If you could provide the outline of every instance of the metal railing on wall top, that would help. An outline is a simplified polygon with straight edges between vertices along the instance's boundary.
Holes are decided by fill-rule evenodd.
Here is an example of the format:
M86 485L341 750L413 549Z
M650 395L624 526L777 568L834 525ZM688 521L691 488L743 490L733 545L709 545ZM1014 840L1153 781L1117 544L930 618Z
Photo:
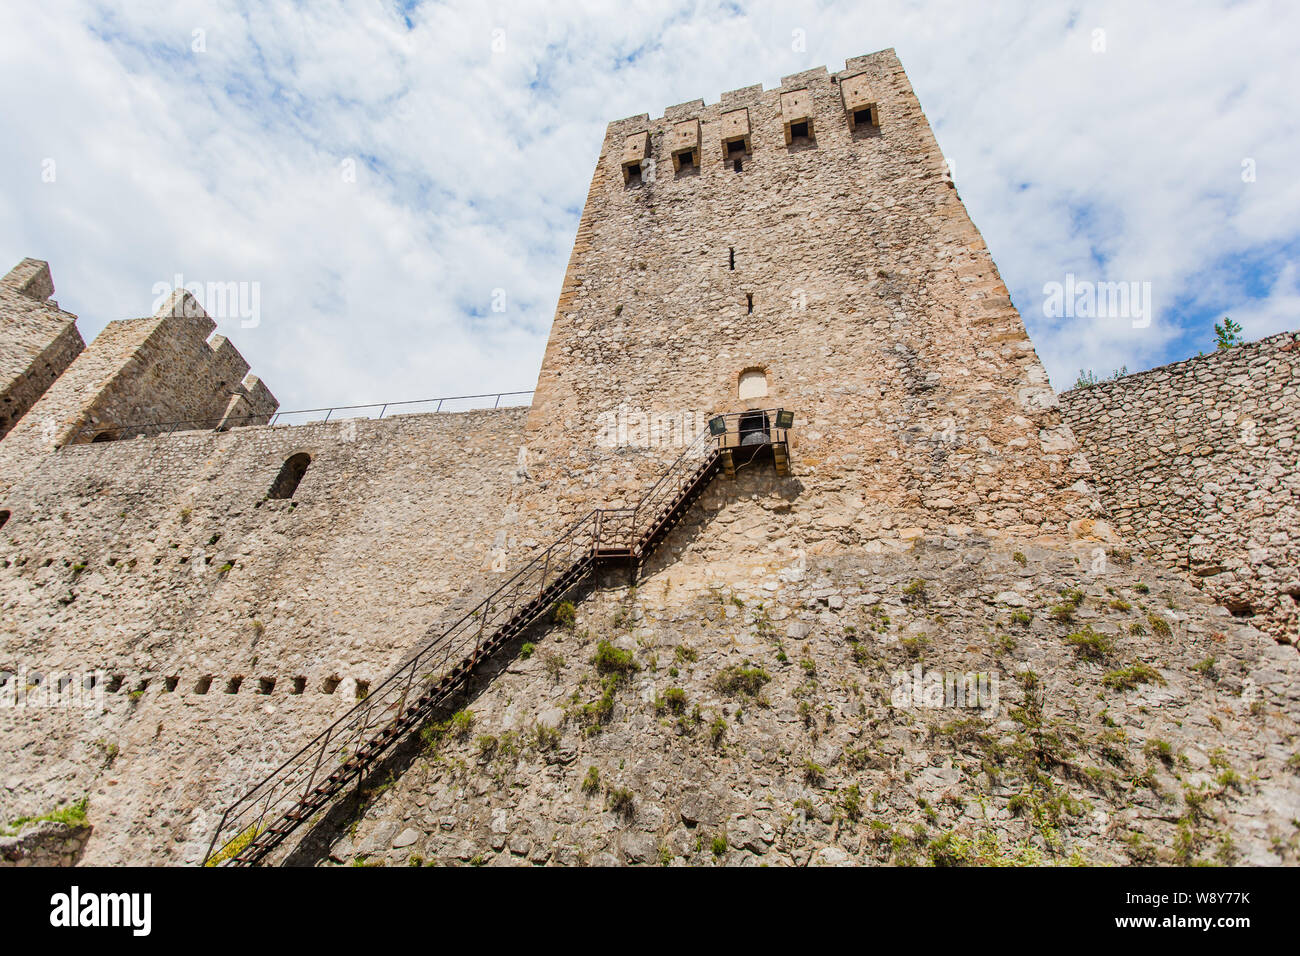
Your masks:
M275 412L269 415L225 416L220 418L196 419L118 425L108 422L85 423L66 445L80 445L98 442L147 437L165 437L177 432L203 430L227 430L232 428L252 426L296 426L359 418L378 420L393 412L408 414L421 412L420 406L428 413L475 411L527 405L519 398L533 395L533 389L382 403L336 406Z

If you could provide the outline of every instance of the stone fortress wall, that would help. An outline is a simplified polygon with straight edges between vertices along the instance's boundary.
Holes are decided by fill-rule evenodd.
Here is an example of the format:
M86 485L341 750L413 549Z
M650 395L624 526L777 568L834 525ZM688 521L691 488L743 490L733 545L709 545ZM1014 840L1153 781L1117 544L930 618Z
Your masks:
M104 671L108 682L104 713L72 707L0 708L0 734L7 756L0 778L0 818L30 816L88 794L95 828L85 861L197 862L223 807L329 723L383 677L459 597L476 595L488 584L496 534L515 475L525 411L508 409L280 427L258 426L68 446L4 494L10 516L0 533L0 669L15 675ZM266 498L285 460L305 452L312 460L291 499Z
M0 671L29 674L104 669L105 708L0 709L0 822L90 798L84 862L197 862L223 808L367 692L441 622L453 619L582 510L634 502L709 412L783 406L797 412L790 477L755 467L716 484L646 566L636 589L611 579L531 656L495 660L468 702L498 746L446 738L341 832L310 835L329 844L320 858L499 862L709 862L703 828L733 827L726 862L828 862L890 858L893 836L934 826L1060 857L1068 846L1092 861L1151 860L1122 848L1173 839L1168 797L1113 777L1142 778L1147 741L1168 737L1199 787L1227 761L1252 783L1195 820L1188 852L1206 857L1228 837L1239 859L1294 861L1300 780L1286 769L1300 719L1300 661L1157 565L1126 564L1088 467L984 243L945 174L942 156L897 58L889 50L786 78L776 91L753 87L610 125L596 167L531 408L132 436L131 424L183 419L270 418L276 402L184 297L149 318L113 324L50 386L0 446ZM1014 730L1004 716L977 739L937 744L927 715L885 705L891 666L1003 673L1008 705L1026 703L1013 673L1042 673L1045 707L1086 753L1046 784L1012 761L1003 780L980 777ZM596 641L608 638L637 664L595 726L588 720L606 679L590 666ZM1060 821L1059 835L1030 825L1081 780L1097 812ZM751 698L718 691L719 674L734 667L765 667L772 686ZM1084 626L1110 643L1097 659L1076 652L1067 637ZM871 794L871 821L842 816L850 786ZM288 463L310 460L288 497L272 495ZM1107 681L1141 664L1158 675L1118 689ZM1148 774L1166 796L1182 785L1162 764ZM631 817L606 800L620 787L634 794ZM675 687L691 702L682 714L659 702ZM594 793L581 788L589 765L605 774Z
M1300 635L1300 333L1290 332L1061 394L1064 415L1093 468L1093 478L1117 530L1161 562L1190 573L1215 600L1283 640L1296 643Z
M0 438L7 434L83 350L84 343L76 326L76 317L59 309L52 299L54 288L48 263L26 258L0 280Z
M216 324L187 292L178 292L163 303L153 317L114 321L52 381L0 444L0 489L7 488L56 449L66 444L129 437L122 430L136 424L197 420L215 424L226 416L248 423L268 420L279 403L258 378L249 373L249 365L225 337L213 334Z
M0 734L8 756L0 780L0 822L41 813L87 795L96 809L84 860L197 861L223 806L345 709L396 664L425 629L485 587L505 551L497 532L517 476L526 410L510 409L273 427L245 424L269 419L278 403L193 300L181 294L149 318L113 322L56 377L27 392L28 411L0 444L0 698L12 699L50 680L102 671L103 707L0 707ZM27 259L0 288L5 327L33 327L32 310L58 313L50 335L76 335L74 318L39 298L53 292L47 266ZM287 459L305 454L311 461L289 499L268 497ZM184 420L196 422L162 438L131 426Z

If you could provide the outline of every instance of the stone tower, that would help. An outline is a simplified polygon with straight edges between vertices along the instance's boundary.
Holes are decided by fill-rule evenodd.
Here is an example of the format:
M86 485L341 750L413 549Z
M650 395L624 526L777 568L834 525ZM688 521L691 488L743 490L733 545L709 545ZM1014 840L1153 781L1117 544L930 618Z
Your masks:
M1046 376L990 255L946 172L946 164L896 55L888 50L853 59L833 75L821 67L787 77L775 91L756 86L727 93L712 107L699 100L672 107L654 122L643 114L608 125L557 309L530 419L535 478L558 477L586 458L606 479L571 493L590 507L586 488L608 496L611 475L632 493L703 413L782 405L798 413L796 463L806 490L832 519L884 547L951 524L998 536L1066 536L1072 522L1092 517L1096 502L1076 472L1081 469ZM620 442L597 441L617 421Z
M279 404L232 343L223 335L213 334L217 324L187 292L181 291L164 301L152 317L111 321L87 350L77 349L26 412L0 445L0 494L6 491L53 450L71 443L114 440L158 431L154 426L182 423L187 427L210 427L225 420L242 424L267 422ZM82 338L71 325L77 347Z
M48 263L28 258L24 260L0 280L0 438L4 437L82 351L84 343L76 326L76 316L61 310L53 299L54 287Z

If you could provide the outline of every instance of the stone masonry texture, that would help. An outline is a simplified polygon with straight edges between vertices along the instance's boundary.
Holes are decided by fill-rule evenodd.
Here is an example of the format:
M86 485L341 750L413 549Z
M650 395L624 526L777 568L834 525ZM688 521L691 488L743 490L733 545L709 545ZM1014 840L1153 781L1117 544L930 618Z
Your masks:
M197 862L222 807L354 703L367 685L381 680L459 594L481 591L522 437L523 411L514 409L287 427L253 427L69 446L7 493L0 585L1 671L43 675L103 669L107 677L106 710L48 707L0 708L0 734L7 756L0 778L0 817L36 816L58 806L70 792L89 796L93 829L84 861ZM265 498L285 459L304 451L313 459L291 500Z
M927 535L906 552L869 553L851 545L804 556L772 545L796 534L802 503L782 479L741 473L735 483L716 484L633 590L612 579L580 603L573 626L553 628L531 651L504 658L464 696L458 713L426 727L417 753L393 783L381 778L318 852L324 862L373 865L801 865L1002 863L1131 865L1213 863L1295 864L1300 847L1293 818L1300 804L1295 755L1300 702L1296 654L1233 617L1179 577L1124 554L1097 572L1088 552L1020 542L1015 547L975 534ZM919 669L924 675L998 674L997 705L990 709L896 705L893 693ZM596 663L599 641L609 641L631 661L612 685Z
M1096 483L1118 533L1135 541L1156 560L1188 572L1207 593L1241 617L1251 618L1281 641L1297 642L1300 632L1300 334L1291 332L1062 394L1066 418L1092 466Z
M83 350L84 343L76 326L76 317L59 309L51 299L54 288L48 264L37 260L26 259L0 280L0 439L6 434Z
M267 421L279 404L258 378L249 374L249 365L225 336L212 335L216 325L188 293L181 293L164 303L153 317L111 322L85 351L62 374L0 444L0 490L10 484L54 450L69 443L131 437L131 425L196 420L213 425L233 408L242 422Z
M633 505L713 413L784 407L796 413L788 476L758 458L717 479L638 571L603 569L543 623L480 666L470 684L341 803L304 827L270 862L321 865L1296 863L1300 846L1300 658L1247 617L1145 540L1144 507L1118 508L1106 462L1126 476L1131 436L1098 439L1083 423L1117 413L1063 411L893 51L787 77L774 91L755 86L610 124L595 167L531 407L290 426L193 427L165 435L129 424L227 415L208 374L204 323L182 307L105 332L0 443L0 668L15 682L96 667L107 673L103 707L0 709L0 821L37 817L87 798L85 839L36 834L9 855L31 861L199 863L223 809L350 707L403 659L590 508ZM1281 450L1287 391L1276 350L1202 362L1210 391L1259 354L1257 430ZM1214 473L1233 471L1237 497L1277 492L1268 455L1243 465L1224 443ZM267 496L283 464L300 453L312 460L291 498ZM945 700L944 688L966 681L989 692L978 701ZM1263 506L1250 531L1277 547Z

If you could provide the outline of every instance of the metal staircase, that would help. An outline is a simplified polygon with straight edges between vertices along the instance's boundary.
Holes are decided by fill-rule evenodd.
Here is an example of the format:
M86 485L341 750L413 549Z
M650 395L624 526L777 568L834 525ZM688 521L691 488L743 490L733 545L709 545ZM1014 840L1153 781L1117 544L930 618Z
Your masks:
M301 825L320 814L350 783L364 775L395 743L406 737L464 685L477 666L535 623L566 593L602 563L629 562L637 568L687 512L720 470L734 476L735 470L769 451L780 475L788 472L788 432L793 415L780 409L715 416L709 427L684 450L633 508L593 510L582 517L456 623L427 637L422 646L365 698L225 810L210 843L203 865L256 865Z

